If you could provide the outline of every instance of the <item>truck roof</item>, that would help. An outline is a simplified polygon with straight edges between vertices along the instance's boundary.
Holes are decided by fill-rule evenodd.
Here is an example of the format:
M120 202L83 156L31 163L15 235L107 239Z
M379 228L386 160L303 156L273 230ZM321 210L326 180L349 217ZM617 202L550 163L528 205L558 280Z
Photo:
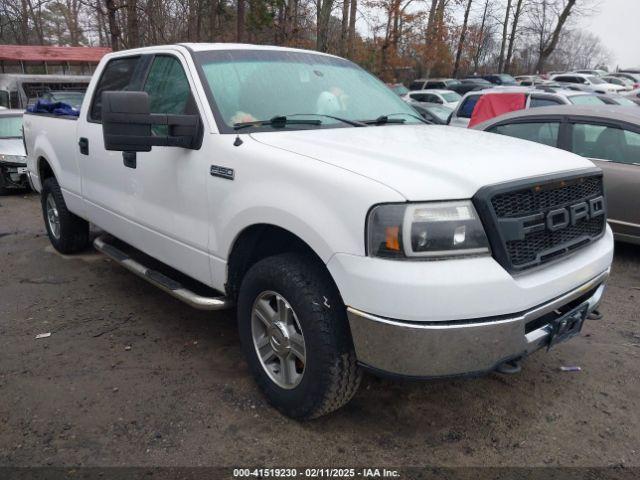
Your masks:
M245 50L283 51L296 52L333 57L337 57L333 55L312 50L267 45L263 45L236 43L206 43L184 43L163 45L139 48L114 52L109 55L111 57L119 56L123 54L153 52L169 47L182 47L195 52L210 51Z

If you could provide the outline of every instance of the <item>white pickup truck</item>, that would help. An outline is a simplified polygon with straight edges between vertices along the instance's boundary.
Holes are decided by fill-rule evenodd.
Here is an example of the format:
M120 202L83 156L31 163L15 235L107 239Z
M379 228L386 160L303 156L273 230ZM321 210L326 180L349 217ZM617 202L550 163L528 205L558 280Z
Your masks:
M95 238L94 246L140 276L194 307L213 310L236 306L241 342L249 367L271 403L288 416L311 419L341 407L356 393L363 369L392 376L423 378L517 370L519 360L531 353L575 336L600 302L612 260L613 238L607 225L601 171L585 159L557 149L482 132L429 125L378 80L349 61L333 56L294 49L230 44L183 44L118 52L105 56L93 77L78 118L27 114L24 121L29 173L41 196L45 225L54 248L68 255L89 247L89 222L108 233Z

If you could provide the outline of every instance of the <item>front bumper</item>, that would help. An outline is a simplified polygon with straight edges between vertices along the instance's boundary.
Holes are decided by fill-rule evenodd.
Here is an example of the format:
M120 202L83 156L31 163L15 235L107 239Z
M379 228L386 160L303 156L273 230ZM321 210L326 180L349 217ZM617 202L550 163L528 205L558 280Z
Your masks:
M528 355L548 344L552 332L551 322L568 311L584 305L589 313L596 309L601 300L609 273L608 269L589 281L555 299L523 312L512 315L467 320L428 322L403 322L372 315L349 307L347 312L357 357L359 362L370 369L381 373L423 378L483 373L494 369L501 363Z
M16 188L24 188L29 186L28 172L26 163L8 162L0 162L0 175L2 175L5 187Z

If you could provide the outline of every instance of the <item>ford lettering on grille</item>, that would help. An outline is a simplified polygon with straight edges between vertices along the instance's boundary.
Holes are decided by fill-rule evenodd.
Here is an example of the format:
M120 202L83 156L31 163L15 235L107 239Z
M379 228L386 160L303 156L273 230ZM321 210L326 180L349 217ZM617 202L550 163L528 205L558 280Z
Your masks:
M494 257L508 270L514 272L522 271L562 257L589 244L603 235L606 223L606 208L601 171L589 170L578 175L558 177L547 177L532 181L486 187L480 190L473 200L486 228Z

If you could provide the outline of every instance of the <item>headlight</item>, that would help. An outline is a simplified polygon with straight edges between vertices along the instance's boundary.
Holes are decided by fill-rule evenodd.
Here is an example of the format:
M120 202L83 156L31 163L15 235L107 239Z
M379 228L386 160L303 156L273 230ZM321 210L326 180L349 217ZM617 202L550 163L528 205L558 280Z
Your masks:
M474 255L486 255L490 253L488 241L482 225L471 201L448 201L417 204L385 204L374 207L369 214L367 225L367 240L368 254L371 256L402 259L435 259Z
M0 154L0 162L15 163L26 163L26 158L25 156L17 155L10 155Z

